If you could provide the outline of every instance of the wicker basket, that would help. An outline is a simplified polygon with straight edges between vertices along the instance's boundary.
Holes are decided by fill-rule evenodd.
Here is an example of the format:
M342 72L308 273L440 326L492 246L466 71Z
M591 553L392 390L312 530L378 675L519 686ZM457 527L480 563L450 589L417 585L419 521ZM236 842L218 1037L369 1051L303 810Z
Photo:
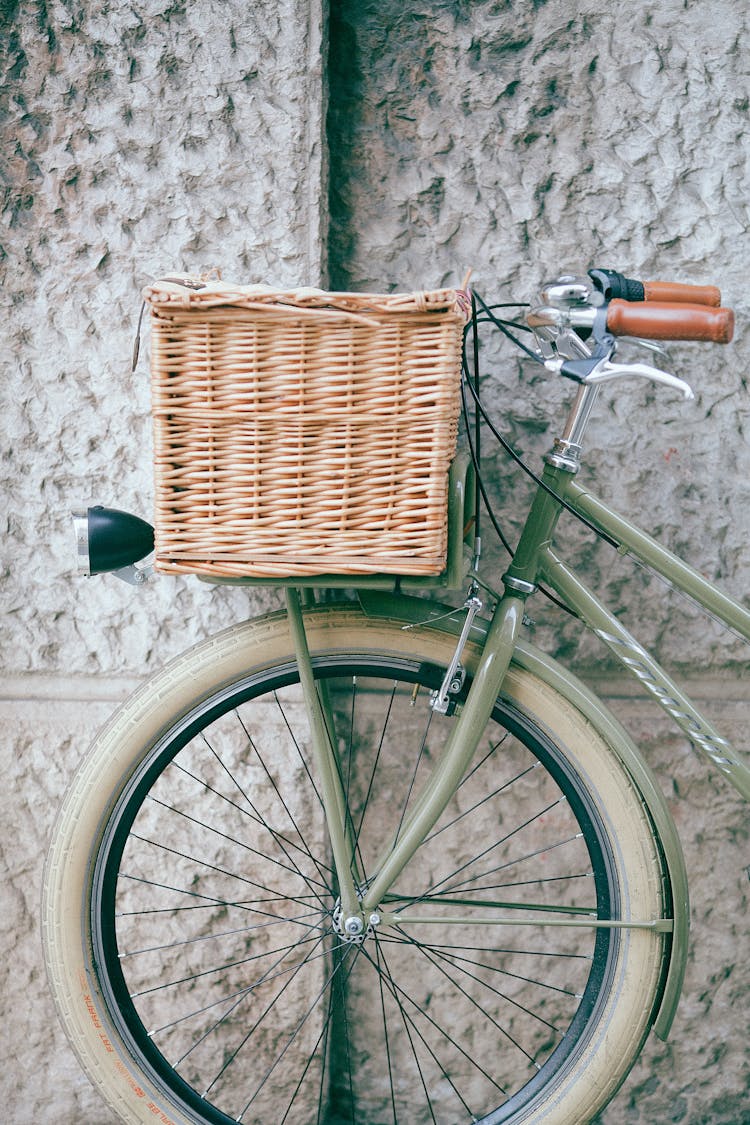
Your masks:
M259 576L271 579L318 574L439 574L445 565L447 474L455 449L459 403L461 337L467 309L466 295L452 290L383 296L300 290L289 292L187 280L157 282L143 294L150 307L156 490L156 569L228 577Z

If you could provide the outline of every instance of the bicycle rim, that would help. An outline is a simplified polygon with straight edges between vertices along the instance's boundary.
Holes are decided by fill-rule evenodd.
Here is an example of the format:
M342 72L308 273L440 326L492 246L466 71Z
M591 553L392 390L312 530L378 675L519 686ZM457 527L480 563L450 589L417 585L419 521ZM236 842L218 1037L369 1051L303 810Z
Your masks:
M109 817L95 863L89 923L99 986L117 1031L142 1072L195 1122L429 1123L508 1122L557 1082L585 1048L608 992L621 938L619 931L537 924L619 917L620 891L612 842L585 784L547 733L509 703L499 703L466 779L382 907L405 918L400 926L371 925L361 943L346 941L336 917L337 894L319 798L311 772L303 705L293 664L285 664L224 687L170 728L144 756ZM365 654L316 657L316 677L325 685L356 846L357 879L364 887L416 798L453 721L431 713L428 693L441 682L441 670L418 661ZM436 919L410 924L409 915Z

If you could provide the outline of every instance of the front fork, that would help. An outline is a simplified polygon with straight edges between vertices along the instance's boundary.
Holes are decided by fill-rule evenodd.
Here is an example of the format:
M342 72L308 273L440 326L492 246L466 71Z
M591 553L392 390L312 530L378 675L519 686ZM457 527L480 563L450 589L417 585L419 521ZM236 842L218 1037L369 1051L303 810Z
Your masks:
M286 598L290 629L295 647L304 699L310 725L313 761L320 780L321 794L330 837L339 890L343 930L352 937L364 930L371 915L375 914L403 869L434 827L468 768L488 723L513 654L522 623L526 591L510 592L500 601L494 613L485 645L465 703L431 775L417 801L405 819L395 843L377 867L374 879L365 887L357 887L355 848L336 748L333 743L333 727L325 698L317 690L305 630L299 595L295 589L287 589Z
M541 553L549 544L561 509L559 503L550 492L541 489L537 494L522 534L515 557L504 578L505 594L497 604L486 640L467 698L432 774L406 820L393 847L378 867L376 875L364 894L362 905L365 914L375 910L385 897L404 867L435 825L467 770L489 721L514 652L523 621L526 598L535 591ZM553 478L559 470L549 466L544 472Z

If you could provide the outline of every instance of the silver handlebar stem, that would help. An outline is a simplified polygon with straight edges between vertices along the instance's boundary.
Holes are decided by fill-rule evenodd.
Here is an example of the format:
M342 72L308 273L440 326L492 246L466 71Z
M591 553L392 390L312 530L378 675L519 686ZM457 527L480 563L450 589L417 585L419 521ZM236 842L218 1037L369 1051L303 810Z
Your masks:
M599 393L599 386L581 384L568 414L561 436L555 439L552 449L545 455L545 461L549 464L573 474L577 473L579 468L584 435Z
M640 377L679 390L685 399L693 398L693 391L686 382L649 364L636 362L612 363L617 344L606 331L606 307L601 296L593 291L586 279L566 275L548 283L541 293L542 304L529 309L526 315L527 323L536 336L540 358L547 370L580 380L575 399L571 407L563 430L545 459L547 463L571 473L578 472L584 434L597 398L599 385L626 377ZM666 354L659 346L647 341L629 340L659 354ZM592 332L594 352L581 337L581 329ZM565 371L567 360L577 361L582 358L590 360L590 365L572 362Z

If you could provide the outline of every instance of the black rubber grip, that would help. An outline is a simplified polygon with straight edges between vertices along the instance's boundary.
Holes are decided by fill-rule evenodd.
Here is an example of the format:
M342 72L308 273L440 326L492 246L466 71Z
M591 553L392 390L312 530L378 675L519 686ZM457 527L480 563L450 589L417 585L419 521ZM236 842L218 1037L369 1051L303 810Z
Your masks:
M588 272L596 288L602 293L606 300L621 299L633 302L639 302L645 300L645 289L643 283L635 279L626 277L617 271L606 269L593 269Z

